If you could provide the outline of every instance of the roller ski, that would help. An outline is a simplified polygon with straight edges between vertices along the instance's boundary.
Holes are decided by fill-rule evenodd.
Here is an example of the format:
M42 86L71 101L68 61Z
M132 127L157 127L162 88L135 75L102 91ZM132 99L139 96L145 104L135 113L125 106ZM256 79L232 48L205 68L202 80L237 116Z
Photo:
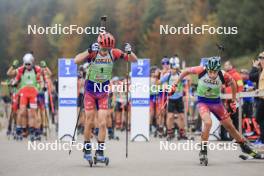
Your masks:
M32 133L29 137L29 139L31 142L35 141L35 135L32 135Z
M34 141L41 141L41 136L39 135L35 136L34 137Z
M204 148L202 148L199 154L200 162L201 165L207 166L208 164L207 149L207 148L205 145Z
M91 145L92 144L88 143L85 142L83 151L84 153L84 154L83 158L87 161L88 161L90 167L94 166L93 165L93 159L91 151Z
M175 138L172 136L167 136L166 140L169 141L171 141Z
M90 154L86 153L84 155L84 159L87 160L90 166L91 168L93 164L93 160L91 152Z
M11 134L12 136L12 131L11 130L7 130L6 135L9 140L10 138Z
M108 139L111 140L115 140L119 141L119 137L117 136L115 136L115 132L114 132L113 128L108 128Z
M159 127L157 132L157 136L160 138L162 138L164 135L163 127Z
M253 157L249 155L247 155L241 154L240 156L239 154L239 158L243 160L264 160L264 154L258 154L257 156Z
M154 138L157 138L158 132L157 128L156 130L155 128L154 134Z
M177 139L180 140L189 140L194 141L196 139L192 136L193 137L182 136L178 136Z
M20 128L16 128L13 139L17 141L22 141L23 140L22 129Z
M167 135L166 140L169 141L173 140L175 137L174 130L172 129L168 129L167 131Z
M104 143L97 143L99 144L98 147L99 147L96 151L94 158L94 164L96 165L98 163L104 163L107 167L109 163L109 158L104 156L104 148L100 145L103 144L104 146Z
M94 164L96 165L98 163L104 163L107 167L109 163L109 158L104 156L103 154L99 154L97 151L94 157Z
M243 160L261 159L263 160L264 158L264 154L261 154L255 150L251 147L249 142L242 142L244 143L240 143L240 147L243 153L246 153L244 154L239 155L239 159L240 158Z
M18 141L22 141L23 140L23 136L21 135L15 134L14 136L14 140Z
M185 134L184 130L179 130L179 134L177 138L179 140L189 140L189 139Z
M177 139L180 140L192 140L190 139L186 136L185 135L183 136L178 136Z
M114 135L109 135L108 138L110 140L115 140L119 141L119 137Z

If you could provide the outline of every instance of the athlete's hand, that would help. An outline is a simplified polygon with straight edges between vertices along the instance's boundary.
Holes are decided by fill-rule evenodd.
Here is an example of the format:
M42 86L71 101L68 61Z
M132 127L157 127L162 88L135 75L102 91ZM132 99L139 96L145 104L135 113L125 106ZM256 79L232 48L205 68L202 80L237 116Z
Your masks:
M97 43L93 43L88 50L89 54L91 52L98 52L100 48L99 44Z
M13 68L17 68L19 64L19 61L16 59L15 59L12 64Z
M12 80L10 84L12 87L15 87L17 83L15 80Z
M168 96L172 96L176 91L177 89L177 85L175 84L173 85L172 86L169 92L168 91Z
M127 54L131 54L132 50L132 48L130 44L128 43L126 43L125 46L125 51Z
M40 64L40 65L42 68L46 68L47 66L46 62L45 61L41 61Z
M233 113L235 113L237 109L236 102L237 101L233 100L230 102L230 106Z

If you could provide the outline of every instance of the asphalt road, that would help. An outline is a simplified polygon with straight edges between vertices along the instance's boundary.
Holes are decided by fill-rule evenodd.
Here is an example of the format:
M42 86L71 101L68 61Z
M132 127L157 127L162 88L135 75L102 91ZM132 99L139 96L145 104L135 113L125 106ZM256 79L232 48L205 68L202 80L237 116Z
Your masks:
M161 151L159 139L153 139L149 142L139 142L129 143L129 149L128 158L125 158L125 133L117 133L120 137L120 141L109 141L107 144L107 149L106 154L110 159L110 164L106 167L103 163L90 168L88 164L82 157L82 152L75 149L69 157L68 151L29 151L27 139L21 142L12 140L8 140L3 130L0 134L0 175L7 176L74 176L72 175L80 176L84 175L85 176L133 176L137 175L152 176L168 176L172 175L197 176L219 176L225 175L254 176L259 176L263 174L264 165L264 161L256 160L252 160L244 161L238 158L240 151L209 151L209 164L207 167L199 165L198 151ZM55 137L51 137L48 141L41 141L44 142L54 142ZM172 142L177 143L177 141Z

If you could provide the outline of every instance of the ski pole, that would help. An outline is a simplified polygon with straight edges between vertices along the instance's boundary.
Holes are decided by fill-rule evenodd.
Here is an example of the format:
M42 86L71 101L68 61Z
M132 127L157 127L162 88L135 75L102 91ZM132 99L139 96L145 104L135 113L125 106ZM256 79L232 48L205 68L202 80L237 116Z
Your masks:
M80 110L79 110L77 119L74 131L74 135L73 133L71 144L72 144L74 140L75 142L75 136L77 129L80 117L80 115L83 109L83 105L82 107L83 104L84 96L82 96L81 101ZM70 147L69 154L70 156L71 153L71 149Z
M127 105L126 118L126 158L128 158L128 114L129 116L128 107L128 103L129 99L128 98L128 84L129 70L129 63L127 61L127 68L126 83L126 101Z

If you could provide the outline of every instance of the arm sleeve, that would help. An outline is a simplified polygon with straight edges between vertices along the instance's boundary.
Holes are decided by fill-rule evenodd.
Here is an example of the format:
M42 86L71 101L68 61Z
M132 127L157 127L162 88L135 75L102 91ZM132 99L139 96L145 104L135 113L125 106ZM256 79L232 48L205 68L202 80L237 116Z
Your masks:
M21 77L23 73L23 67L19 67L16 71L17 73L15 79L16 82L20 81Z
M205 69L205 68L201 66L197 66L195 67L191 67L187 69L188 72L192 74L197 74L198 75L204 71Z
M226 71L224 74L224 78L226 85L228 85L233 81L234 81L230 74L229 75Z

